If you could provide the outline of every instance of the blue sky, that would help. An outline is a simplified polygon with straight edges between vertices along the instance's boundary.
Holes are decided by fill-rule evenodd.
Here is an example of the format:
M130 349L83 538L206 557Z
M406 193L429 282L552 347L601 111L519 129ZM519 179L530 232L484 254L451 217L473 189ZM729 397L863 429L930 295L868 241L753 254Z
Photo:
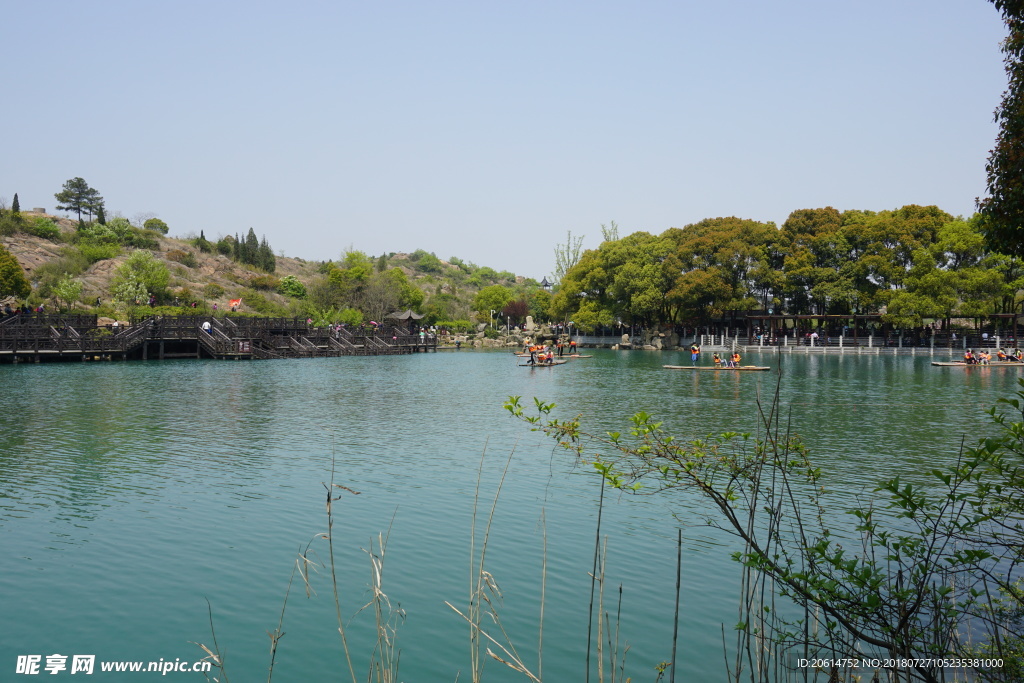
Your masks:
M886 210L907 204L936 204L950 213L969 215L985 187L984 164L997 132L991 116L1006 85L998 44L1005 34L998 12L986 0L830 0L622 2L260 2L2 1L4 20L1 197L54 211L54 195L68 178L81 176L105 197L109 214L157 214L179 235L204 231L208 237L254 230L287 256L335 260L349 246L373 254L421 249L540 279L554 270L554 247L571 231L596 248L602 223L617 221L623 234L641 229L656 233L711 217L732 215L781 224L792 210L830 205L840 209Z

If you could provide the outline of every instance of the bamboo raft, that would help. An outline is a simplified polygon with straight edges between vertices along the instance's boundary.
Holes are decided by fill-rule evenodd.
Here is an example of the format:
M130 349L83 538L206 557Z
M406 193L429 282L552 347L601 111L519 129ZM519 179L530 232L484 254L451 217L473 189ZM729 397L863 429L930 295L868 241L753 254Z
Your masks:
M519 367L552 367L558 365L566 364L569 361L563 360L555 360L552 362L522 363L518 363Z
M768 366L756 366L750 365L734 367L702 366L689 366L663 365L663 368L677 370L714 371L768 371L772 368Z
M986 364L976 363L968 364L962 361L942 362L936 361L931 363L932 366L947 367L1024 367L1024 362L1000 361L993 361Z

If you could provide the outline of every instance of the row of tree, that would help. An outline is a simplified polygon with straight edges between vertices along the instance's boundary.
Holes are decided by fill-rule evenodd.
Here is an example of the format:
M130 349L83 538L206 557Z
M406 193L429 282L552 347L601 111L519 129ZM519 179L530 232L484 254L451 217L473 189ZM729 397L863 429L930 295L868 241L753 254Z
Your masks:
M603 242L597 249L585 251L563 276L549 311L554 318L570 318L583 329L624 321L634 323L707 323L732 311L769 310L791 314L883 314L883 320L899 327L921 326L923 320L1013 312L1017 292L1024 287L1024 265L1020 258L987 251L978 216L965 220L931 206L910 205L891 211L839 211L830 207L794 211L780 229L774 224L730 217L709 219L654 235L642 231Z

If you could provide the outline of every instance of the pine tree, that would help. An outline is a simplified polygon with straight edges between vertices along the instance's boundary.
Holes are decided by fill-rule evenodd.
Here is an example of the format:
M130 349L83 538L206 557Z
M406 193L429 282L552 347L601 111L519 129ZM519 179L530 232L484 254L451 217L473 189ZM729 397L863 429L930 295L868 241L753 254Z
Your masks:
M260 244L259 251L258 266L270 274L276 271L276 259L273 252L264 236Z
M97 223L101 225L105 225L106 223L104 208L102 202L97 208L96 217L97 215Z
M245 250L245 257L242 262L252 265L258 265L259 251L259 242L252 227L250 229L246 237Z
M18 215L20 212L20 207L19 198L17 193L15 193L12 204L11 211L13 214Z
M92 188L81 177L76 177L65 182L62 190L54 195L58 202L57 210L76 211L80 225L83 223L82 216L83 212L91 217L96 210L103 205L103 199L96 190Z
M94 214L97 215L97 221L103 224L105 221L104 209L105 211L105 203L103 198L96 189L90 188L88 192L87 205L87 211L91 219ZM103 221L98 220L100 215L103 215Z

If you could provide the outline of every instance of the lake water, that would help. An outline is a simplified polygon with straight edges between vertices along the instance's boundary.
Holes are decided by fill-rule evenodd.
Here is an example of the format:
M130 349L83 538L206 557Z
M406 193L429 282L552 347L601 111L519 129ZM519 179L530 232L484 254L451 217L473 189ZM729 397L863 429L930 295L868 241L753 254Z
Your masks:
M528 666L536 669L544 531L547 566L543 660L546 681L583 680L599 479L502 410L509 394L557 402L560 417L581 414L594 432L624 429L628 415L647 409L681 437L757 429L756 400L774 392L779 372L714 374L663 370L660 365L689 363L684 354L601 351L554 369L521 369L507 352L449 352L410 356L252 362L183 361L0 366L0 606L0 680L13 680L18 655L94 654L98 660L198 660L205 654L193 642L213 645L207 603L231 681L266 681L270 631L276 628L295 558L308 545L327 563L325 497L334 459L335 481L360 492L336 501L334 538L343 616L359 680L364 680L375 637L373 614L357 610L369 600L370 563L364 549L390 528L383 589L406 616L397 632L402 681L469 681L468 627L444 602L465 607L469 582L469 545L478 469L483 455L480 518L485 518L506 461L509 465L489 540L487 566L503 590L502 622ZM1016 389L1020 369L933 369L927 357L786 355L780 389L783 406L835 489L846 495L870 491L876 481L895 472L910 478L953 459L962 434L972 439L991 431L984 411ZM676 497L612 498L606 500L602 532L608 535L608 610L622 585L622 639L630 644L625 671L637 681L655 680L654 665L671 658L677 512L686 533L680 666L690 680L723 681L721 631L736 624L738 567L729 559L728 541L702 527L690 501ZM275 670L277 681L346 680L347 669L338 636L329 573L322 568L309 579L316 594L307 599L301 580L292 585ZM525 677L488 660L485 681L522 681ZM97 674L91 680L151 680L155 674ZM744 361L776 365L777 357L750 355ZM169 679L203 680L200 674L169 673Z

